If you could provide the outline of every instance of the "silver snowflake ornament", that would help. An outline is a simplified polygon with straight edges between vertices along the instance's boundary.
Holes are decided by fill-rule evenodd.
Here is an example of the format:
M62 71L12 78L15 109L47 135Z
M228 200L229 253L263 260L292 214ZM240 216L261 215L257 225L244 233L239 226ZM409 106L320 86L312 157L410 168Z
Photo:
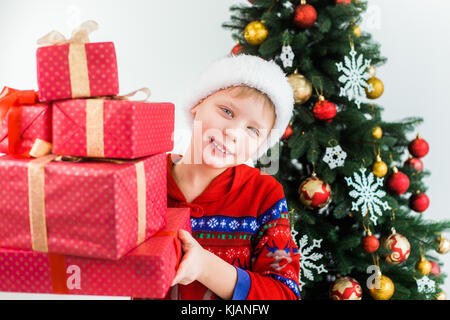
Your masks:
M300 292L306 283L302 279L302 275L308 279L308 280L313 281L314 277L312 270L316 270L318 274L329 272L325 268L323 264L317 266L316 262L322 258L324 254L316 253L318 252L311 253L312 250L316 248L320 248L321 246L322 239L317 240L313 238L313 244L308 247L308 235L303 235L301 239L298 241L297 245L299 249L300 257L299 287ZM292 238L295 240L298 233L296 230L292 229L291 232Z
M282 50L280 56L280 58L283 64L284 68L291 67L292 67L294 58L295 58L295 55L290 45L283 45Z
M326 150L325 156L323 157L323 161L329 165L330 169L335 169L333 168L344 166L345 160L347 156L347 152L343 151L340 145L338 145L334 147L327 147Z
M435 293L436 289L436 283L428 277L427 276L423 276L422 278L416 280L418 288L418 292L424 294L428 296L430 294Z
M370 214L370 219L375 226L377 223L378 216L382 216L382 212L380 206L385 210L391 209L387 202L380 200L386 195L385 191L378 189L378 187L383 187L383 182L384 178L377 177L376 181L374 181L374 175L371 171L367 177L365 174L367 168L361 168L360 171L361 175L358 175L355 171L353 176L355 180L354 182L351 177L345 177L348 186L355 188L348 194L353 198L358 200L352 202L352 211L361 211L365 214Z
M338 70L344 74L340 76L338 80L345 85L340 91L340 96L346 96L350 101L354 101L360 109L361 99L366 97L365 88L370 92L374 91L372 84L369 85L366 81L371 77L368 71L371 61L370 59L364 59L362 53L356 59L357 52L352 48L349 54L350 54L351 59L347 56L344 57L344 63L336 63Z

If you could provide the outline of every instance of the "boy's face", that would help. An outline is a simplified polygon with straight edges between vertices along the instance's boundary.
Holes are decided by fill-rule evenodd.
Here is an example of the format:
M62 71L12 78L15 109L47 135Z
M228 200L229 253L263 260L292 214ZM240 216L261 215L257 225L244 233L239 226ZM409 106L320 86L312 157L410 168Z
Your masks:
M273 108L265 102L264 96L257 94L251 94L245 97L235 97L233 93L233 87L217 91L192 108L191 112L195 115L194 120L194 149L201 146L202 156L202 162L215 168L222 168L235 166L246 162L258 149L268 136L275 122L275 114ZM199 135L201 131L201 142ZM200 152L198 149L193 152ZM223 149L227 150L224 154Z

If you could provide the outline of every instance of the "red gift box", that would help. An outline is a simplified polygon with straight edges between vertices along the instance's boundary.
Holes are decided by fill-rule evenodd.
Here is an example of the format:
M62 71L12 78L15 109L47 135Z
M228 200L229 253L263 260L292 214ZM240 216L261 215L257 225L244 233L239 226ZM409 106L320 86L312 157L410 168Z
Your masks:
M56 156L51 155L36 159L18 158L9 155L0 157L0 247L108 259L118 259L164 227L167 219L167 189L166 154L159 154L137 160L114 163L94 161L77 162L54 161Z
M189 208L168 208L168 219L167 226L160 232L130 252L120 260L114 261L92 259L18 250L0 249L0 291L35 293L48 293L90 295L123 296L153 298L164 298L176 273L176 269L181 257L181 245L177 237L177 232L180 228L191 232Z
M171 151L173 147L174 115L174 107L172 103L141 102L122 100L85 99L76 99L53 102L53 153L63 155L90 157L133 159L154 154Z
M42 103L38 103L37 98L37 93L33 90L19 90L5 87L0 93L0 152L26 156L31 155L36 157L48 154L51 149L51 109L49 104Z
M111 42L103 42L99 43L88 43L74 44L70 43L37 48L37 77L40 101L50 101L64 99L113 95L118 94L119 90L117 61L114 44Z
M49 101L73 98L102 96L107 95L116 95L119 91L117 63L115 50L113 42L89 43L89 34L98 29L98 24L94 21L90 20L84 22L72 32L72 36L68 39L57 31L52 31L38 40L38 44L42 46L37 51L37 73L40 101Z
M28 105L24 105L19 108L20 118L20 143L17 152L19 155L30 151L37 138L50 143L52 139L51 128L51 122L52 118L51 113L51 108L49 104L39 103L38 104ZM0 128L0 153L9 153L8 122L9 112L4 119Z

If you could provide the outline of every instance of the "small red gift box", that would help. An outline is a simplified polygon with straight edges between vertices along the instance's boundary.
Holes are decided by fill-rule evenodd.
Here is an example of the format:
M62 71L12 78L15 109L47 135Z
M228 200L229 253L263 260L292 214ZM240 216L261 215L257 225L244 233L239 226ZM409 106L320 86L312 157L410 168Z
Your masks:
M74 31L71 38L67 39L57 31L53 31L37 41L40 45L47 45L37 49L37 76L40 101L49 101L73 98L102 96L107 95L116 95L119 91L117 59L114 44L110 42L89 43L88 34L99 27L94 21L87 21Z
M168 152L173 149L174 107L172 103L141 102L122 100L83 99L76 99L53 102L53 154L88 157L133 159L159 153Z
M101 260L18 250L0 249L0 291L15 292L90 295L124 296L150 298L164 298L175 275L177 266L181 258L181 245L177 237L177 233L180 228L191 232L189 208L168 208L168 220L167 225L164 229L117 261Z
M117 260L164 227L167 219L167 191L166 154L158 154L135 161L124 161L117 163L90 161L74 163L58 160L54 154L37 159L17 158L8 155L0 158L0 247Z
M52 134L51 133L51 108L49 104L37 102L37 93L32 90L19 90L6 87L0 92L0 153L5 153L17 155L27 155L31 153L34 157L46 154L50 151Z
M30 151L37 138L50 143L52 139L51 130L51 109L49 104L39 103L38 104L21 106L19 110L20 114L20 144L17 153L22 154ZM7 114L0 128L0 153L9 153L8 136L8 118L9 114Z

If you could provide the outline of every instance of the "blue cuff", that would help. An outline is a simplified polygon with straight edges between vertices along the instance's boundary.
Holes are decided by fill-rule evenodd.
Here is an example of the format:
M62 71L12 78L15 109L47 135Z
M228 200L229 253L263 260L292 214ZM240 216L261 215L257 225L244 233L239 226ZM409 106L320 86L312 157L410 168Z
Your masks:
M236 268L237 272L237 280L234 291L233 295L232 300L246 300L250 289L251 281L250 277L247 271L244 270L238 267L234 266Z

